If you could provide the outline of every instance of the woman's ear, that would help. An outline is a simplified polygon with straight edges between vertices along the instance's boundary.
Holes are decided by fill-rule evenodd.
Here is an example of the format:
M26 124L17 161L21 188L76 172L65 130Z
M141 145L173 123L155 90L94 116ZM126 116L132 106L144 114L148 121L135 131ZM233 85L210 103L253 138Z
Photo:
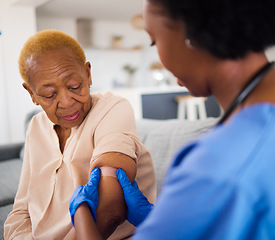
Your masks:
M32 100L32 101L35 105L39 105L35 99L33 92L29 86L27 85L29 84L23 83L22 85L28 92Z
M90 62L86 62L85 67L86 67L86 71L88 75L89 86L93 85L92 84L91 70L91 66Z

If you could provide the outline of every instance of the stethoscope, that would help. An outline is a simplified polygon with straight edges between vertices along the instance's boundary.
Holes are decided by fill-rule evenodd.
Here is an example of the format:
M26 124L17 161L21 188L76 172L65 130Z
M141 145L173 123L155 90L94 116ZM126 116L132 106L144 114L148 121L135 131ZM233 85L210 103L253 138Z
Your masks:
M245 99L260 82L263 78L274 66L275 62L269 62L254 75L241 92L234 100L222 117L218 122L217 125L219 125L225 122L229 116L237 106L245 100Z

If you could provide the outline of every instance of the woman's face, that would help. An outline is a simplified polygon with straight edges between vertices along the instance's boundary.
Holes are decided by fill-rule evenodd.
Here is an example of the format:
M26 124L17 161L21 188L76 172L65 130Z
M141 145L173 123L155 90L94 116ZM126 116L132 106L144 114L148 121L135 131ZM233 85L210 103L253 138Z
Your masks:
M78 62L72 52L66 49L51 51L43 55L29 59L27 61L29 81L29 85L23 84L24 88L28 91L32 98L33 102L41 105L50 120L55 124L63 128L71 128L80 125L91 108L90 85L92 84L90 70L90 62L83 65Z
M177 77L179 85L187 87L191 94L196 96L209 95L209 91L205 79L207 68L206 69L204 60L206 54L201 51L196 51L198 50L188 48L185 43L186 38L183 23L172 20L160 13L161 8L157 5L153 5L146 0L143 0L143 15L145 23L145 28L150 36L152 43L156 45L160 59L164 66Z

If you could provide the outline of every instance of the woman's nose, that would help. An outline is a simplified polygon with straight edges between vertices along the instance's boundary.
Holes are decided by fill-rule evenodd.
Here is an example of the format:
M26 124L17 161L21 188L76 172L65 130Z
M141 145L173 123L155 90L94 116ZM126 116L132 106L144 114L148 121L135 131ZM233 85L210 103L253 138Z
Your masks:
M59 92L59 98L58 107L63 108L68 108L72 106L74 102L74 100L71 95L69 91L63 90Z

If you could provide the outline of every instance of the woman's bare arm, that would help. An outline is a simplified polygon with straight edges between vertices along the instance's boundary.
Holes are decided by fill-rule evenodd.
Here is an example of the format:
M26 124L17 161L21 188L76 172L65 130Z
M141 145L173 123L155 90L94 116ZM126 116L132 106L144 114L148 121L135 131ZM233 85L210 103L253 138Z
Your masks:
M97 218L95 225L100 235L104 239L106 239L114 232L118 225L119 225L125 221L127 213L127 207L124 198L122 189L116 177L102 175L99 184L99 201L96 214ZM115 173L117 168L122 168L127 174L131 182L134 180L136 173L136 163L133 159L128 156L124 154L111 152L112 153L106 153L97 158L92 164L90 171L94 168L99 168L108 166L113 168ZM87 216L85 211L79 211L77 217L78 218L74 217L75 226L77 239L83 239L90 234L90 229L89 225L90 221L86 220ZM81 236L80 233L85 235Z
M122 190L119 184L117 179L113 178L114 177L103 176L100 181L99 186L99 202L96 213L97 218L96 223L98 229L102 236L106 239L114 232L118 225L119 225L125 221L127 214L127 207L124 199Z
M99 232L95 222L90 212L88 204L84 202L77 208L74 216L75 230L76 239L87 240L103 240L103 238Z
M100 232L104 238L108 237L114 232L118 225L119 225L125 221L127 213L127 207L124 198L122 189L117 179L113 177L107 176L101 176L101 179L99 183L99 202L96 214L97 218L96 224ZM112 153L106 153L102 155L96 160L93 163L91 167L93 168L98 167L102 167L106 166L113 167L115 171L119 168L122 168L127 174L130 180L133 181L135 177L136 173L136 163L133 159L128 156L124 154L110 152Z

